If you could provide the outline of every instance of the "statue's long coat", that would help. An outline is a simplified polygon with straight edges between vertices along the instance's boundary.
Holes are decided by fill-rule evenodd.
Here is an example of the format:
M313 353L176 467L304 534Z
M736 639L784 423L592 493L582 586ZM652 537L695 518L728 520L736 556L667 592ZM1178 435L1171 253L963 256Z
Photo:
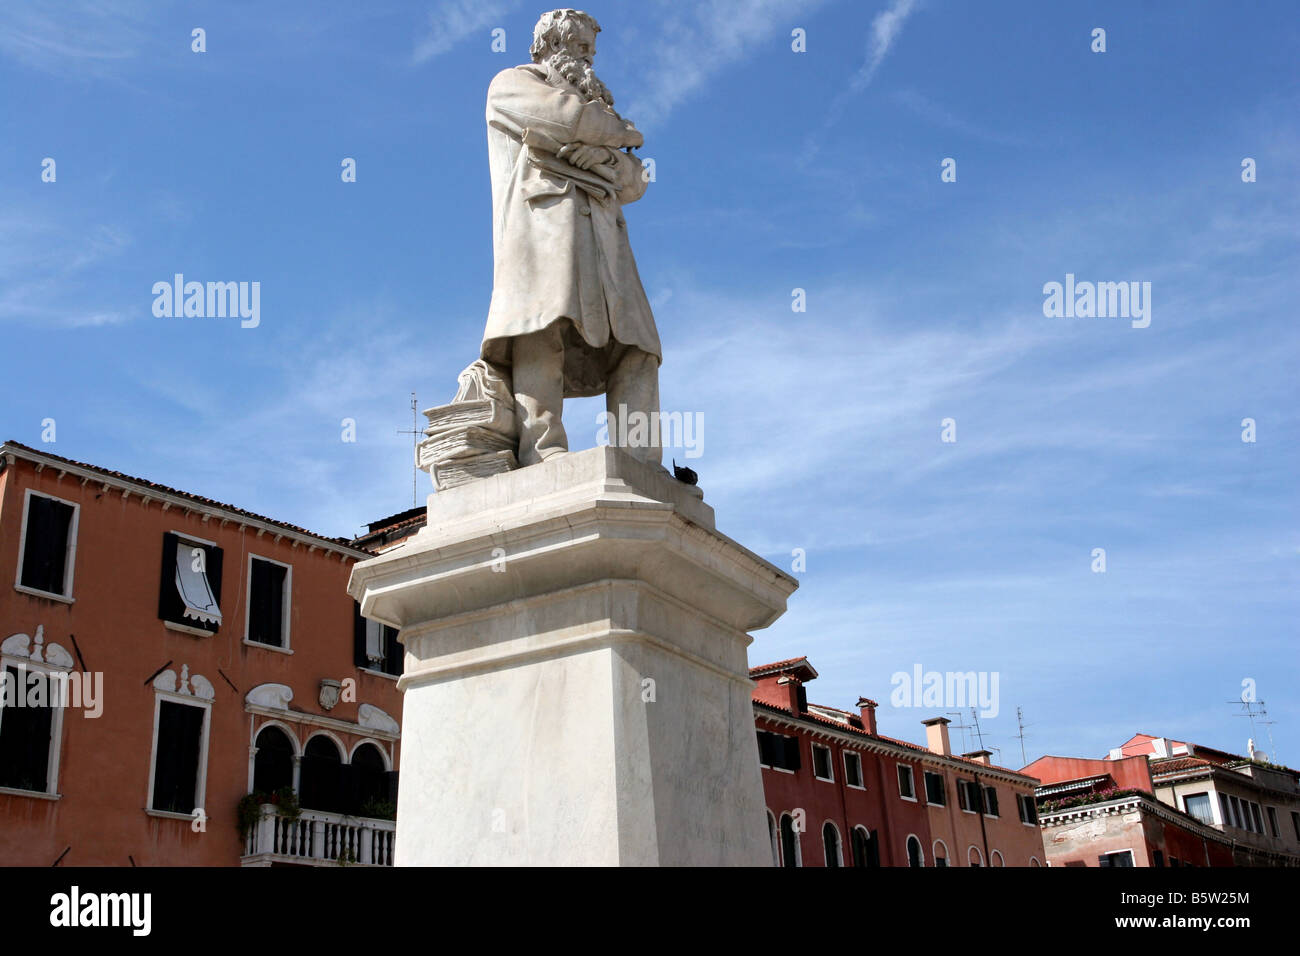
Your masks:
M629 153L618 151L614 183L559 159L554 153L568 143L615 147L627 146L629 125L601 103L588 102L564 78L540 65L525 65L501 71L490 84L486 109L494 220L494 285L481 354L484 359L504 367L510 364L510 337L539 331L560 320L570 320L565 336L565 396L593 395L605 391L607 352L614 342L634 346L663 359L653 317L633 259L621 206L640 198L645 188L640 163Z

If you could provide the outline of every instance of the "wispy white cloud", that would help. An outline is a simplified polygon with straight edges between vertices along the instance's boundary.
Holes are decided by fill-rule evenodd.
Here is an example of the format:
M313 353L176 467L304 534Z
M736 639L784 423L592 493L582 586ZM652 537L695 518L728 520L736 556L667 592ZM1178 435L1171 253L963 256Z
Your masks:
M867 54L862 64L849 80L846 86L832 99L819 132L810 138L803 162L809 163L820 150L820 140L840 119L850 100L859 95L869 86L886 57L894 45L905 24L917 5L917 0L892 0L891 5L874 17L867 40Z
M72 72L93 75L102 75L137 57L147 37L145 26L148 5L132 0L72 0L57 5L13 3L0 6L0 54L41 71L59 74Z
M500 25L504 17L519 5L518 0L445 0L429 13L427 32L417 43L413 53L413 63L423 63L448 52L461 42L474 35ZM487 40L486 33L482 38L485 44Z
M637 88L625 112L642 130L663 122L678 106L685 102L718 73L754 52L759 46L800 25L800 20L821 6L826 0L703 0L687 4L674 0L656 0L649 20L660 25L654 40L638 44L638 55L644 58L633 70Z

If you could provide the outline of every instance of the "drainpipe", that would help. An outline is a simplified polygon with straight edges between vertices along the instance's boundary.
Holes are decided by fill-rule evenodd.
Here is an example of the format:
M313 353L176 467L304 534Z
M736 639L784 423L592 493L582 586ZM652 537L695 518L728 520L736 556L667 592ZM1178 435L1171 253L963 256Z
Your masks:
M983 807L984 803L983 786L977 773L973 773L976 789L976 797L977 811L980 823L983 847L985 866L991 868L991 859L988 845L984 811Z

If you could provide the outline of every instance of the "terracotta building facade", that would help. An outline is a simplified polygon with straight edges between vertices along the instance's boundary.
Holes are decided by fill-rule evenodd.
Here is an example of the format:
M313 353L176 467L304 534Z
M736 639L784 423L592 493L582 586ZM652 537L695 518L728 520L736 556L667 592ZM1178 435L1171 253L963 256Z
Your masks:
M0 657L3 661L3 694L0 698L0 865L213 865L332 864L391 865L400 735L400 648L392 631L360 619L346 589L351 566L369 553L342 539L329 538L205 498L10 442L0 446Z
M926 721L926 747L878 734L874 701L861 697L856 713L807 702L806 686L818 673L804 657L752 668L753 701L773 863L779 866L1035 867L1043 865L1044 855L1034 804L1035 778L991 763L987 750L959 756L951 752L945 717Z

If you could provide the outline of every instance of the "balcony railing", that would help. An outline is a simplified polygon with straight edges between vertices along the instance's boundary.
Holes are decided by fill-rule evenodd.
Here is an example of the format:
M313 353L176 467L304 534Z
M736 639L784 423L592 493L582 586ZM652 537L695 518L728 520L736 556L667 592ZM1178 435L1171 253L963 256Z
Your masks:
M266 804L261 807L263 818L248 832L242 866L263 866L280 863L320 866L333 865L393 866L394 821L348 816L320 811L304 810L295 820L279 815L277 806Z

